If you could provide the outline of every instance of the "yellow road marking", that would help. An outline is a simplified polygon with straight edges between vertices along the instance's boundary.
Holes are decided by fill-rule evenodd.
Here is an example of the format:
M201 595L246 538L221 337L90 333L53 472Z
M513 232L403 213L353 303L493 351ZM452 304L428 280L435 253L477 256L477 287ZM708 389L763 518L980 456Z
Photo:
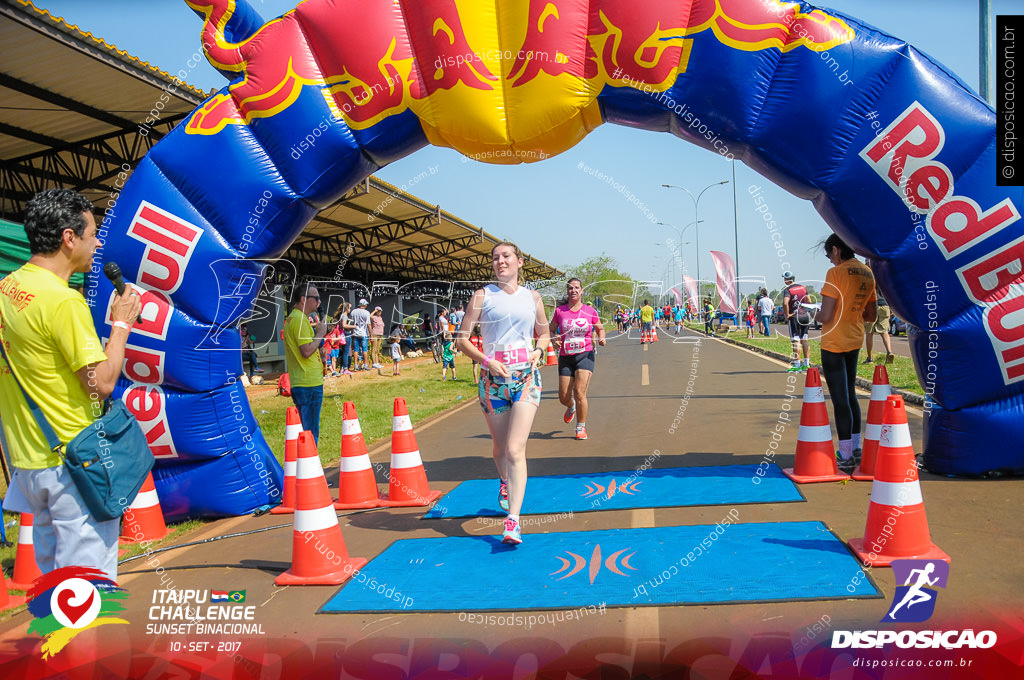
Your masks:
M646 386L650 385L649 367L646 363L642 365L641 380L641 385Z

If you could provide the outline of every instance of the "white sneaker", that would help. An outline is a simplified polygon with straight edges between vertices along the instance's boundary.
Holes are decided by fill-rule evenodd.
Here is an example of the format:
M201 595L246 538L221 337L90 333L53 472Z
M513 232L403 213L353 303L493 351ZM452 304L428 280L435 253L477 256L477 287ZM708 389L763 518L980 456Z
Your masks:
M377 369L381 368L383 366L379 363L374 363L373 365L372 363L372 368Z

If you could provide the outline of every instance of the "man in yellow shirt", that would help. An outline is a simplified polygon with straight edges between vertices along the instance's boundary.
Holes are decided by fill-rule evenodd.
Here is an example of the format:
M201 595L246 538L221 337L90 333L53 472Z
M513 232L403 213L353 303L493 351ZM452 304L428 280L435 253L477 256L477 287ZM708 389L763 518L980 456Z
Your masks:
M653 331L654 311L653 307L650 306L648 300L645 299L640 311L641 331L641 344L643 344L646 338L650 338Z
M142 307L137 294L128 290L111 301L112 328L105 350L100 343L85 298L67 286L72 272L89 272L95 250L100 246L90 201L70 189L51 189L38 194L26 204L25 227L31 254L30 262L0 281L0 335L13 368L0 358L0 412L15 471L3 509L34 514L33 533L36 560L43 573L71 565L96 567L116 580L119 519L97 522L90 514L58 453L51 451L15 379L27 390L64 446L102 415L102 401L111 395L120 374L129 332ZM151 455L147 449L138 455Z
M291 388L292 399L298 409L303 429L309 431L318 443L320 417L323 395L323 372L319 349L326 334L326 325L321 320L314 329L308 318L319 306L320 298L317 288L311 284L297 284L293 292L292 309L285 321L284 333L286 362Z
M825 241L825 253L834 265L827 273L822 293L822 306L817 316L823 326L821 334L821 354L822 372L828 386L835 416L837 434L839 439L838 466L843 472L851 472L859 461L861 420L861 413L855 389L859 350L865 338L865 322L873 322L876 317L876 301L875 284L872 271L854 257L854 251L834 233Z

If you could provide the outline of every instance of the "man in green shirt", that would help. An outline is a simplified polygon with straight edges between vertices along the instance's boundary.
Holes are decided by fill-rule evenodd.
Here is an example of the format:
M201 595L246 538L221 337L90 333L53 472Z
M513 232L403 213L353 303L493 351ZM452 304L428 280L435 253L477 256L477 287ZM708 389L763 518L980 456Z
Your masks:
M318 308L320 300L317 288L311 284L297 284L293 292L292 309L285 321L284 333L286 362L291 388L292 399L298 409L303 429L309 431L318 443L320 415L323 398L323 372L319 351L322 341L326 334L326 324L320 321L314 330L307 316Z

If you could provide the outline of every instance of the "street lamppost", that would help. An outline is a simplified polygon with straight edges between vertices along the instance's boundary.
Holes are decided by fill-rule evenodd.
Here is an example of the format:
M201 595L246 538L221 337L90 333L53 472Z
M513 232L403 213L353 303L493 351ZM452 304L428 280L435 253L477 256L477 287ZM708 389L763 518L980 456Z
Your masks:
M699 221L689 223L680 229L669 223L661 222L656 223L659 225L666 226L672 229L677 233L678 239L677 245L679 265L679 282L681 282L683 265L682 264L682 246L685 245L682 240L683 235L688 228L704 221L705 220L697 220ZM675 258L673 258L673 267L675 267Z
M695 213L695 224L702 222L699 218L699 201L705 191L715 186L728 184L730 180L724 180L709 185L700 191L695 198L689 190L684 187L667 184L661 185L665 188L675 188L685 191L693 201ZM697 258L696 263L697 274L698 296L700 295L699 246L699 225L696 232L696 254Z

